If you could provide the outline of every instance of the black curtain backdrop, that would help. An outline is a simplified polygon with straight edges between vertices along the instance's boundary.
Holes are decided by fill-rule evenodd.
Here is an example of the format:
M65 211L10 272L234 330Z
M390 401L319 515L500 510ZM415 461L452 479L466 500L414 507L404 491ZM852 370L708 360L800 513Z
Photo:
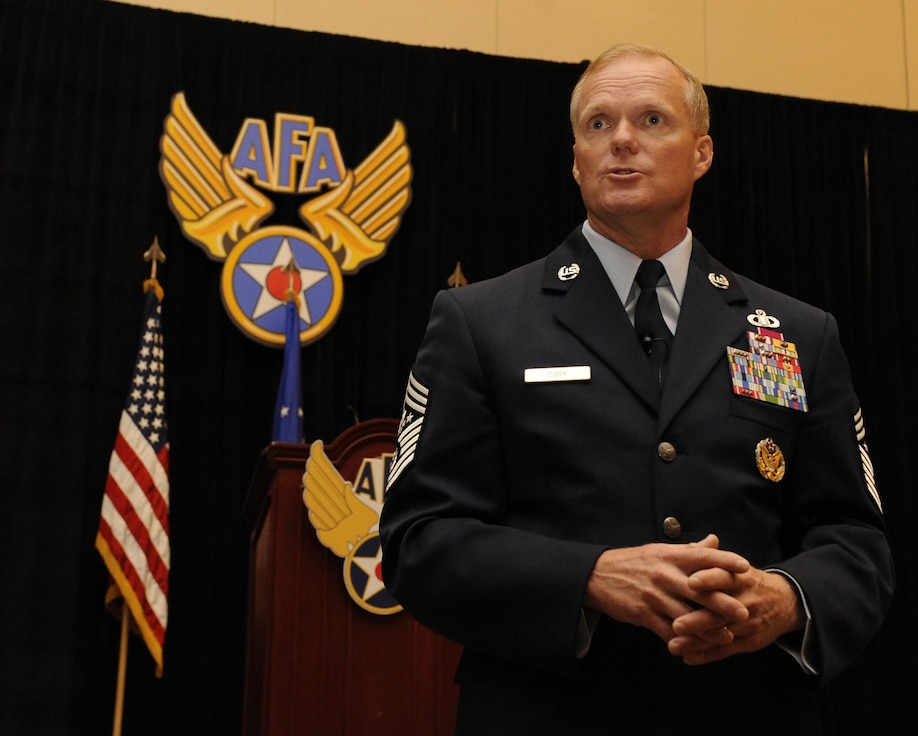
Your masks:
M282 354L249 340L229 320L219 297L220 266L182 236L158 175L159 139L171 98L178 90L221 150L228 152L245 117L273 120L275 111L306 115L335 130L347 168L357 166L399 119L405 123L414 167L413 201L385 257L344 280L344 305L334 329L301 352L306 437L331 440L356 420L399 416L406 375L426 324L431 301L460 261L470 282L490 277L548 252L584 215L571 170L568 94L583 65L519 60L285 30L99 2L0 2L0 347L0 543L0 732L17 736L110 733L115 694L119 625L102 607L107 575L93 545L108 463L139 337L146 250L156 235L168 257L161 269L172 468L170 615L162 680L138 637L130 637L124 734L239 734L243 685L248 538L241 511L257 458L268 442ZM838 317L864 410L900 578L897 598L885 628L853 668L823 693L828 734L887 734L909 716L916 691L916 543L909 524L916 514L909 425L915 413L913 316L918 222L918 115L712 88L715 165L696 190L691 226L709 249L734 269L832 311ZM278 206L277 224L296 224L292 202ZM768 705L768 693L750 693L750 717Z

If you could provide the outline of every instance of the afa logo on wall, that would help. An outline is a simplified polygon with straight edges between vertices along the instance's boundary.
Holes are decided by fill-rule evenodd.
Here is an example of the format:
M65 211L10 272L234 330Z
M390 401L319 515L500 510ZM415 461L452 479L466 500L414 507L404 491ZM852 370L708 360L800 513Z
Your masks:
M224 261L220 292L229 317L249 337L267 346L282 347L285 342L285 306L290 290L298 298L301 346L316 340L326 333L337 319L343 300L343 275L349 275L383 256L411 199L412 170L404 125L397 120L388 136L354 169L345 168L334 129L317 125L312 117L276 112L272 140L266 120L248 118L243 123L231 152L223 154L190 111L182 91L174 96L161 139L160 175L167 191L169 204L187 238L201 247L212 260ZM305 198L297 210L299 224L264 224L276 207L266 192Z

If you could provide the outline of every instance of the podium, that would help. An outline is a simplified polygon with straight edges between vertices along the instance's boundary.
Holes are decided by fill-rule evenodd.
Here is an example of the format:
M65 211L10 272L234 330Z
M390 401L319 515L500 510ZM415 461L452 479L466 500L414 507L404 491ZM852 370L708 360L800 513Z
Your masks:
M243 736L389 736L440 736L454 731L458 690L451 682L461 648L421 626L403 611L381 616L357 605L346 589L342 559L320 543L303 501L303 475L310 452L309 445L272 443L260 455L244 509L250 537L247 649L243 715ZM377 419L355 425L323 448L344 479L353 481L361 458L394 453L397 420Z

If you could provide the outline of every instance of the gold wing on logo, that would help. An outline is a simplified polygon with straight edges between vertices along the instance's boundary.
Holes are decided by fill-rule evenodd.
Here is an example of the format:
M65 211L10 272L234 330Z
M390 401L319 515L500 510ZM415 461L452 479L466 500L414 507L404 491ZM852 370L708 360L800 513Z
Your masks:
M303 478L303 500L307 508L310 521L316 529L320 542L340 557L346 557L352 547L379 521L376 512L361 501L353 490L352 484L343 478L324 452L324 445L320 439L312 443Z
M337 258L344 273L353 273L368 262L380 258L400 225L402 214L410 202L412 173L409 148L405 141L405 127L400 121L396 121L389 135L356 169L349 171L340 185L304 204L299 211L300 216L313 228L316 234Z
M241 237L252 230L273 211L273 204L256 189L243 180L230 166L229 157L222 154L188 108L182 92L174 96L170 112L166 117L161 144L160 173L168 191L170 205L187 237L202 246L213 260L222 260Z

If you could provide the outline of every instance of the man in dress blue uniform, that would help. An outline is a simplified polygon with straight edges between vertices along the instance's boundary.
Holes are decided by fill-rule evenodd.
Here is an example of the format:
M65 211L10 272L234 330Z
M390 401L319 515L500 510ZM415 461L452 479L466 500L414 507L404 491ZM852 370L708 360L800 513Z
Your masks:
M418 621L466 646L459 668L459 734L817 734L820 730L813 692L848 666L880 627L892 595L893 570L858 403L833 316L733 273L711 257L687 227L692 186L712 165L707 98L698 79L671 58L650 48L615 46L590 64L571 95L575 174L588 216L550 256L495 279L439 294L412 372L381 522L384 579L391 592Z

